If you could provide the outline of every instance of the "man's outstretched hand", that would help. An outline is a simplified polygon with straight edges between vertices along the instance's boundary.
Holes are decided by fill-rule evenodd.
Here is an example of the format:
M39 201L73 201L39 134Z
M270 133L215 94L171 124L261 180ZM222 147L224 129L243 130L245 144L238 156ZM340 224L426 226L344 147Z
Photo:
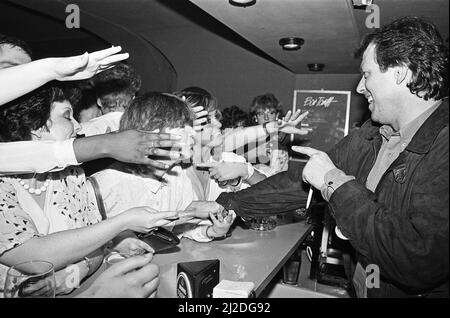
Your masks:
M299 153L304 154L309 156L310 158L307 163L303 169L303 175L302 173L303 180L319 190L324 185L326 173L336 168L336 167L333 163L329 157L325 152L312 148L308 147L296 146L292 146L292 150Z

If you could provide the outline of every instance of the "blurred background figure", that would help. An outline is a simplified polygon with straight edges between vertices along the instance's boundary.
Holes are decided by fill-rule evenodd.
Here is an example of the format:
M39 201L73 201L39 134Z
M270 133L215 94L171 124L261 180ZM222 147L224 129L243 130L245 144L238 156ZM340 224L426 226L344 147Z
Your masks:
M265 94L256 96L253 100L251 105L250 112L251 117L254 122L253 125L261 125L265 123L275 121L283 116L283 110L281 104L274 94L267 93Z
M91 81L97 95L97 103L100 108L103 115L112 112L123 112L131 103L141 88L141 78L130 65L123 63L118 63L115 67L105 71L95 76Z
M227 129L232 128L236 128L247 127L249 121L248 114L243 110L234 104L233 106L225 108L222 112L222 129L226 130Z
M252 152L250 150L247 160L252 163L267 175L270 176L288 169L289 157L287 149L289 149L287 143L288 139L286 134L280 133L267 137L265 144L256 146L258 147L265 147L265 151L262 152L258 149L256 158L250 158ZM270 122L278 121L279 119L283 117L283 110L281 104L274 94L268 93L256 96L252 102L250 110L250 117L255 125L264 125ZM266 156L261 156L260 154L265 152Z
M74 116L76 120L81 123L85 123L92 119L96 118L102 115L102 111L100 107L99 107L97 103L95 90L91 88L82 90L82 94L80 102L74 108Z

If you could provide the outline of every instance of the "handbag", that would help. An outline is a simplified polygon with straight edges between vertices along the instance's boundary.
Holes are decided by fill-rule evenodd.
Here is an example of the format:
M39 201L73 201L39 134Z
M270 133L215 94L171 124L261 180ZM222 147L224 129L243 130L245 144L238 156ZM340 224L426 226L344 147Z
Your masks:
M140 233L137 235L139 239L143 241L153 248L156 253L173 248L180 243L180 239L174 234L170 231L163 228L159 227L154 229L147 233Z

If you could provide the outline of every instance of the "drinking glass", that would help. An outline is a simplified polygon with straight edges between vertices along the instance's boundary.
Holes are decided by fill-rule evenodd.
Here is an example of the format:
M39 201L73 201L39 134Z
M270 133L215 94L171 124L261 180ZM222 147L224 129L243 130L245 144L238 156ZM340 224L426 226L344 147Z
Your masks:
M56 291L56 284L53 264L45 261L29 261L13 265L7 272L5 283L4 294L6 298L54 298Z
M266 216L262 217L255 217L250 220L250 228L254 230L261 231L267 231L271 230L275 228L277 224L277 221L275 216Z

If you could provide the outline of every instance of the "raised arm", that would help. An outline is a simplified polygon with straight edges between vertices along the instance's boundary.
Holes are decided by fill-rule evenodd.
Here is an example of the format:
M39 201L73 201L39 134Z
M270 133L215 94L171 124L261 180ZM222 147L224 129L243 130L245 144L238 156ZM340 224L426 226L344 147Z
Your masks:
M224 135L224 151L232 151L241 147L247 144L255 143L259 141L265 141L268 135L280 132L287 134L294 134L305 135L310 131L303 128L296 128L307 115L308 112L303 113L299 110L293 114L290 110L283 119L278 121L270 122L264 125L252 126L237 130L232 130Z
M0 91L0 105L7 103L39 87L52 80L66 81L87 79L102 71L112 67L114 63L121 61L129 57L128 53L117 54L122 50L120 46L77 56L62 58L47 58L34 61L29 63L11 67L0 70L0 87L3 87Z

